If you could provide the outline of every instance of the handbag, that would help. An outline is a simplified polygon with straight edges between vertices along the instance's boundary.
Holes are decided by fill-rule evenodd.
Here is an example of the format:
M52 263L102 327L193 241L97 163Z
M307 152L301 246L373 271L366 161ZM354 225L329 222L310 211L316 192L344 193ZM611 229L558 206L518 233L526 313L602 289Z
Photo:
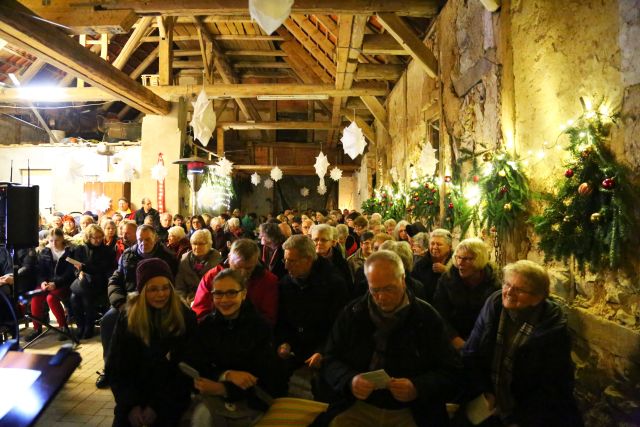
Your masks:
M87 295L91 291L91 287L90 282L87 278L86 274L82 274L75 278L73 282L71 283L70 288L71 292L78 295Z

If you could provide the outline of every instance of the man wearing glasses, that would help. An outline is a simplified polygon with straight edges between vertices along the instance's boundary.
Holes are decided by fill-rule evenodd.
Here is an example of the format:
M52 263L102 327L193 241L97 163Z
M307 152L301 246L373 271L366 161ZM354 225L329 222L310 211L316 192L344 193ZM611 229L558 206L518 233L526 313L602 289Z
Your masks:
M459 377L460 365L458 356L446 337L443 321L430 305L406 292L404 265L398 255L388 250L379 250L366 259L364 267L368 285L368 292L348 305L339 316L328 339L325 351L324 377L342 399L328 410L329 417L334 416L331 426L371 425L388 426L447 425L446 400L454 394Z

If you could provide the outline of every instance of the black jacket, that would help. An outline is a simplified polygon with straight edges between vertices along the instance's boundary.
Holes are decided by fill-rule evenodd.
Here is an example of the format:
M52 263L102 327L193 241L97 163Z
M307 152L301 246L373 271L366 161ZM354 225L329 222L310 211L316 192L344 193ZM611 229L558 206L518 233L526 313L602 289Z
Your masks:
M84 274L86 279L89 283L88 289L95 295L102 293L104 299L106 294L108 280L114 271L113 267L115 256L115 252L112 247L104 245L96 246L87 243L76 247L73 256L77 261L80 261L83 265L81 270Z
M466 341L486 300L495 290L501 287L500 281L493 266L489 263L485 268L484 280L479 284L473 287L469 287L464 284L459 274L457 267L453 266L440 277L433 302L434 306L446 322L448 332L450 339L459 336Z
M574 368L571 358L571 344L566 318L559 305L548 298L543 303L540 321L535 327L527 342L516 351L513 361L511 394L515 401L515 406L510 423L523 427L570 427L583 425L573 396L574 378ZM481 312L470 336L462 351L463 362L469 378L469 397L472 398L483 392L494 392L491 376L493 359L500 316L503 309L501 296L501 292L497 291L488 298Z
M195 333L188 346L187 357L187 362L200 372L201 376L217 381L221 374L228 370L237 370L249 372L258 378L258 385L273 396L280 396L286 393L286 378L280 362L277 358L273 343L273 338L271 329L264 319L259 315L249 301L245 300L241 307L239 315L236 319L226 319L218 312L213 312L205 317L198 325ZM227 399L232 401L248 398L250 403L256 402L252 390L243 390L227 380L224 384L227 392Z
M57 289L68 288L75 278L75 269L73 265L66 261L67 257L71 256L72 252L71 247L67 246L62 256L57 261L54 261L52 252L50 248L46 247L41 250L38 255L36 288L39 288L40 284L45 281L55 283Z
M158 229L160 225L159 213L156 209L152 208L147 212L144 211L144 208L139 208L134 214L133 218L138 225L142 225L147 215L151 215L153 218L153 224L154 228Z
M443 321L436 311L427 303L409 295L410 304L403 319L390 334L385 355L384 370L393 378L409 378L417 389L417 397L413 402L403 403L396 400L387 389L374 391L365 402L378 407L390 409L411 408L417 425L444 426L448 425L445 402L455 394L460 380L460 362L444 331ZM369 367L375 348L374 335L376 328L369 314L368 301L371 295L367 294L351 302L342 312L335 323L326 345L323 374L328 383L342 396L342 401L336 405L345 409L356 400L351 391L351 381L355 375L369 371Z
M126 310L120 313L114 332L105 367L116 402L115 414L118 419L124 416L136 405L149 406L157 413L160 421L177 418L188 407L192 380L178 369L177 364L184 359L184 351L196 327L195 314L184 305L183 310L186 329L184 335L163 337L152 333L149 346L129 331L127 325L128 319Z
M430 254L426 251L425 255L416 262L410 276L420 281L423 284L425 300L431 304L433 304L433 299L437 286L438 281L443 273L433 272L433 262ZM449 261L450 257L444 262L445 265Z
M108 282L108 294L110 303L113 307L117 308L125 302L127 294L136 290L136 268L139 261L143 259L138 252L138 245L137 243L125 250L118 263L118 267L113 273ZM157 243L148 258L159 258L167 262L175 277L177 270L178 262L174 254L161 244Z
M333 265L344 281L347 287L349 295L349 300L355 297L354 293L355 293L353 281L348 263L337 246L334 246L331 250L332 254L330 260Z
M322 353L323 346L335 319L348 300L348 291L345 283L328 260L319 256L313 264L309 275L301 287L288 273L280 281L278 318L275 330L276 344L289 343L295 355L296 362L301 363L316 352Z

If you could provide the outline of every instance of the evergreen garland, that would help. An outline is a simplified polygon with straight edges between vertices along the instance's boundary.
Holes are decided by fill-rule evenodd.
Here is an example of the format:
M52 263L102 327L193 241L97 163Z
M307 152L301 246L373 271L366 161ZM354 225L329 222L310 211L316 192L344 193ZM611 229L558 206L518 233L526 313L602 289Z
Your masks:
M410 193L411 205L407 209L417 217L422 219L423 223L428 230L432 230L436 228L441 227L451 230L453 229L462 205L464 205L464 201L460 195L459 187L451 182L447 182L446 187L447 191L445 195L444 206L445 204L445 217L442 222L440 218L440 179L433 176L426 177L416 183L415 188L412 188Z
M405 192L395 182L391 187L387 187L375 191L375 195L363 202L361 208L363 212L367 214L378 213L383 216L383 220L392 219L399 220L404 219L407 214L407 197Z
M569 138L568 150L571 157L562 176L554 186L556 193L547 195L548 204L542 214L532 219L536 233L541 237L539 248L544 251L546 260L554 259L565 261L574 256L580 270L584 272L586 265L594 272L606 268L617 268L620 264L620 252L622 247L631 248L631 240L635 235L635 227L632 217L633 196L639 189L633 188L629 180L630 173L627 167L617 162L606 142L613 119L606 114L588 109L583 115L563 131Z

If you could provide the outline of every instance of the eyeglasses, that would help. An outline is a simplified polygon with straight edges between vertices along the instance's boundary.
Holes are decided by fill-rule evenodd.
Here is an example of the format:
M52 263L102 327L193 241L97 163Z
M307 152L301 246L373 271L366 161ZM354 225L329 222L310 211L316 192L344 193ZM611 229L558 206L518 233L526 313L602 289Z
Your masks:
M456 254L455 259L458 264L465 262L463 263L467 263L472 262L475 260L475 256L470 257L466 257L458 256Z
M319 243L324 244L328 242L329 242L329 240L324 238L314 238L316 239L312 239L314 243Z
M302 261L303 259L304 258L295 259L287 258L283 258L284 263L287 264L296 264Z
M535 295L535 292L534 292L520 288L514 287L514 286L510 284L505 282L504 284L503 282L502 288L507 291L512 291L515 295L526 294L531 295Z
M395 293L398 291L398 287L390 285L379 288L369 288L369 292L373 295L382 294L382 293L386 294L390 294Z
M171 287L170 283L165 285L163 286L152 286L146 287L146 293L156 294L158 293L170 291Z
M210 293L212 294L214 299L221 299L225 297L234 298L238 296L242 291L243 290L239 290L234 289L230 290L224 291L215 290Z

